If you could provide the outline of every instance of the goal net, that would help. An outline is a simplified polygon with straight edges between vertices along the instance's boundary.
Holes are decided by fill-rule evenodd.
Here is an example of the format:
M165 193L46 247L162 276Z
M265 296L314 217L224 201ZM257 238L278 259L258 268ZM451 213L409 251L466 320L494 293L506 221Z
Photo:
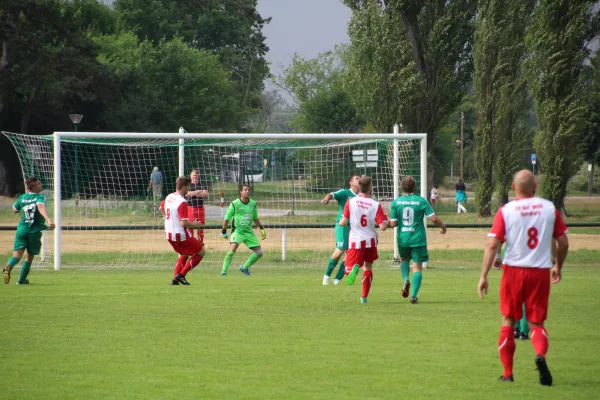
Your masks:
M35 176L42 181L48 200L47 209L61 227L60 234L55 231L45 231L42 259L36 266L129 266L133 267L156 266L173 267L177 257L165 238L163 216L156 211L161 199L175 190L175 180L180 174L189 175L190 171L196 169L209 194L204 200L205 218L204 241L208 253L201 265L220 268L229 243L221 237L220 231L225 209L238 195L237 188L242 182L251 186L251 198L257 201L259 217L267 233L267 239L261 242L265 255L258 264L278 264L288 266L325 266L335 247L334 227L338 210L338 203L321 204L320 200L328 193L347 187L349 178L354 175L370 175L373 180L373 195L387 210L398 189L401 176L413 175L419 188L423 180L422 135L396 135L397 152L391 134L316 135L286 134L275 135L235 134L138 134L56 133L51 136L35 136L4 133L14 145L20 159L24 178ZM392 264L394 250L394 234L389 231L380 234L380 264ZM150 189L151 173L157 168L163 180L163 187ZM241 245L232 263L242 264L250 253Z

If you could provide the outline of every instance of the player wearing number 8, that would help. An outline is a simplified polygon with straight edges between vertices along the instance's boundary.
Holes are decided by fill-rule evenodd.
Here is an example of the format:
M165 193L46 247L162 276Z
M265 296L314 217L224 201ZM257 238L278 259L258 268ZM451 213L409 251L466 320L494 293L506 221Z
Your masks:
M525 312L531 332L530 336L536 355L535 362L537 366L541 385L552 386L552 378L546 362L546 355L548 348L548 335L544 325L547 315L550 287L550 283L558 283L561 279L561 270L568 251L567 228L558 211L550 201L534 196L536 186L533 174L527 170L523 170L514 175L512 187L516 193L516 199L503 206L496 214L492 228L488 236L488 243L485 250L478 290L479 296L483 299L488 289L487 274L502 243L506 242L502 279L500 285L500 310L503 317L499 340L499 355L504 368L502 380L513 382L513 362L515 347L513 332L514 321L522 318L522 305L524 304ZM554 266L552 258L552 245L554 239L557 245Z
M42 230L50 229L54 229L55 225L49 217L45 207L46 197L40 194L43 188L41 183L36 177L32 177L26 180L26 186L27 192L19 197L13 206L13 213L21 213L21 219L18 226L14 241L13 255L9 260L3 271L4 284L9 284L11 271L23 256L25 250L27 250L26 258L22 265L19 279L16 284L29 284L27 277L35 255L39 254L41 247ZM48 227L45 223L46 219L48 223Z
M441 219L436 216L428 201L415 193L416 183L412 176L407 176L402 179L401 184L403 195L393 201L390 215L391 227L398 226L397 235L397 243L401 261L401 272L403 280L402 297L408 297L411 284L409 280L410 264L411 258L414 263L410 304L418 304L417 296L422 282L422 263L429 260L428 256L426 236L425 216L431 219L434 224L440 228L442 234L446 234L446 227Z

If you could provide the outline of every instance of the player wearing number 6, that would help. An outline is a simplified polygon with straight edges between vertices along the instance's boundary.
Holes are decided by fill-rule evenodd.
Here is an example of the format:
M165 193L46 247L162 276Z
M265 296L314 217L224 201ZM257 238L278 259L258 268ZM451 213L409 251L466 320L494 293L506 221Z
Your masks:
M352 285L356 278L359 268L364 265L360 303L365 305L370 290L373 277L372 268L373 262L379 258L377 249L378 237L375 227L376 222L382 231L386 230L388 225L388 219L379 203L370 197L372 190L372 179L366 175L359 178L359 196L348 200L344 206L342 218L339 222L340 226L350 226L350 231L348 237L348 250L344 265L347 278L348 285Z
M513 382L513 360L516 347L513 334L513 322L522 318L522 305L524 304L528 324L531 330L530 338L536 354L535 362L539 373L539 378L542 385L551 386L553 380L546 362L546 355L548 348L548 335L544 325L547 315L550 283L560 283L562 267L568 251L567 228L558 211L550 201L534 196L536 186L533 174L525 169L515 174L512 186L517 198L503 206L496 214L484 254L481 275L478 285L479 296L483 299L488 289L487 275L502 243L506 242L503 270L500 286L500 311L502 315L502 325L498 344L500 358L504 368L503 381ZM554 266L552 259L552 242L555 238L557 247Z
M429 260L427 247L425 217L430 218L433 223L441 229L441 234L446 234L446 227L442 220L436 215L428 201L415 193L416 183L412 176L406 176L401 180L402 195L392 202L390 215L391 227L398 226L397 235L397 244L401 261L401 272L403 280L402 297L408 297L411 284L409 280L410 264L411 258L414 263L412 281L412 291L410 299L410 304L418 304L417 296L422 282L422 263Z
M25 250L27 250L27 254L25 260L22 265L20 274L17 284L29 284L27 278L35 255L39 254L41 247L42 230L50 229L54 229L55 225L49 216L45 207L46 196L40 194L43 188L41 183L36 177L32 177L26 180L26 186L27 192L19 197L13 206L13 213L21 213L21 217L14 240L13 255L9 260L3 271L4 284L8 284L10 280L11 271L14 267L22 258ZM44 223L47 219L48 226Z

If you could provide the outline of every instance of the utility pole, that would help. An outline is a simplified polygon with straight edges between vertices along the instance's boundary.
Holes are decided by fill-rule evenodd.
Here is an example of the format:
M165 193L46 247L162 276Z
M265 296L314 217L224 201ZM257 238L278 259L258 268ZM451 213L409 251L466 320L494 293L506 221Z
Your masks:
M464 182L463 174L464 154L464 112L461 112L461 137L460 142L461 140L460 149L460 177Z

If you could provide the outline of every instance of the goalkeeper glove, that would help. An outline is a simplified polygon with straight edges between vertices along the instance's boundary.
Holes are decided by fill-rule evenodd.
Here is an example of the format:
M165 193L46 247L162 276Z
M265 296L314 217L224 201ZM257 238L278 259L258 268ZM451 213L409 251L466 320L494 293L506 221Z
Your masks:
M259 228L261 236L261 239L264 240L266 239L266 232L263 228L262 226L260 227Z
M227 233L227 229L222 229L222 234L221 234L224 239L227 239L228 235Z

